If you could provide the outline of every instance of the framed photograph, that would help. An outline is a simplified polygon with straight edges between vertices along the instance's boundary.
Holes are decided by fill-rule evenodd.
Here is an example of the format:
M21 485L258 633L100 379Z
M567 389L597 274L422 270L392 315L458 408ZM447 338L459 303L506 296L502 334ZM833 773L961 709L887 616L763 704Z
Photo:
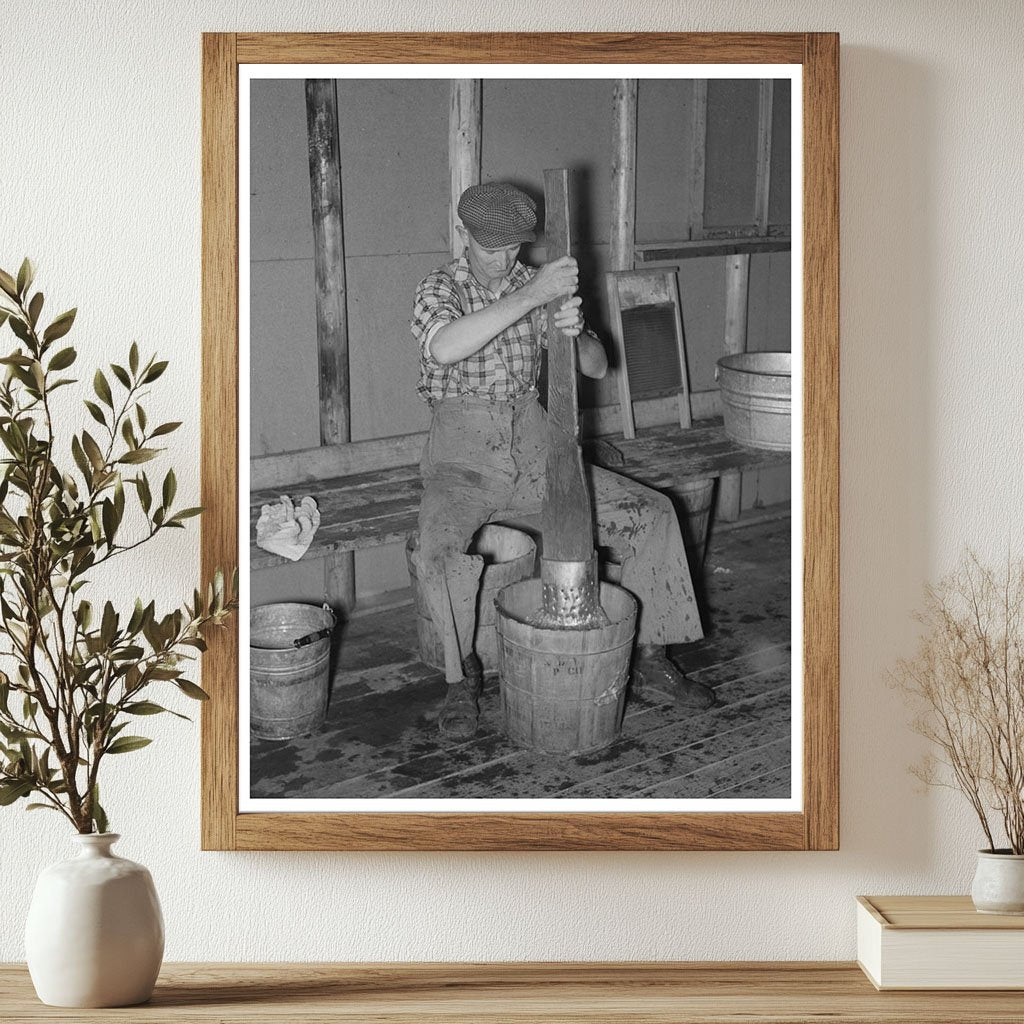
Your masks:
M831 34L209 34L203 36L202 573L240 566L240 614L203 657L202 846L214 850L829 850L838 848L838 36Z

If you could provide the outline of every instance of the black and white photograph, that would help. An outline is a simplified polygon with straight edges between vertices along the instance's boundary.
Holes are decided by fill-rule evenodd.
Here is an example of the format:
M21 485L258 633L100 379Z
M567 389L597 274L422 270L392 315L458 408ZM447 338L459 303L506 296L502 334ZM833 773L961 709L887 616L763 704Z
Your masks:
M802 639L801 164L799 69L787 66L631 67L628 79L601 68L535 66L371 71L251 66L240 89L239 188L240 376L240 810L783 810L800 808Z

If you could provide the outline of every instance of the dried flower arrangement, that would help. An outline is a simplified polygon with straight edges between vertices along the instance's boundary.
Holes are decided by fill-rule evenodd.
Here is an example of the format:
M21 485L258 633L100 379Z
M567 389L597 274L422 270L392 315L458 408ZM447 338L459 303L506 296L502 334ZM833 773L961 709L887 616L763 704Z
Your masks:
M912 727L939 747L939 758L931 754L911 771L925 783L959 789L974 809L988 843L988 852L997 852L997 839L1006 838L1001 852L1024 854L1024 561L1008 559L1005 572L997 572L981 564L975 555L969 553L961 565L934 586L927 586L924 609L914 617L924 626L915 657L900 661L895 672L896 683L920 710Z

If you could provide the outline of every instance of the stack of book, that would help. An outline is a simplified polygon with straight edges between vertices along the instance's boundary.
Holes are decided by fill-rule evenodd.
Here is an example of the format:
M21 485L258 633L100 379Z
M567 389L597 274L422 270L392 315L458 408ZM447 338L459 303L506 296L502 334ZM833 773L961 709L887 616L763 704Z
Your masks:
M1024 916L978 914L969 896L862 896L858 897L857 922L858 963L878 990L897 989L1024 989Z

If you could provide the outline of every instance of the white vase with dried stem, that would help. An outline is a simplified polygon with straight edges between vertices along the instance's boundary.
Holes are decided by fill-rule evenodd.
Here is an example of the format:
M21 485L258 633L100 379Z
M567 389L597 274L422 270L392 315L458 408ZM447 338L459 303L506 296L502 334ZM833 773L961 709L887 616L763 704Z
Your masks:
M984 913L1024 914L1024 561L1010 559L1001 573L982 565L970 552L960 567L926 590L925 607L916 617L924 628L915 657L898 662L895 679L919 711L912 726L938 747L939 757L932 754L911 770L925 783L957 789L967 798L978 818L988 846L980 851L971 893L976 909Z
M95 425L77 432L53 412L52 393L78 381L67 375L78 359L74 348L60 341L73 328L75 309L42 326L43 293L33 290L33 267L26 259L15 276L0 270L0 326L9 325L18 344L0 360L0 659L0 711L0 806L19 804L60 813L78 833L79 856L46 869L39 876L26 927L26 955L39 999L54 1005L83 1007L128 1005L148 999L158 975L163 949L163 921L149 871L110 852L114 841L100 797L100 771L107 758L143 749L152 738L124 732L131 724L165 712L184 717L164 706L159 689L202 700L208 695L185 676L197 653L205 649L204 629L224 623L235 604L219 571L203 594L162 616L141 597L123 614L107 599L90 601L93 570L125 556L163 531L180 528L201 509L174 507L176 480L170 469L156 488L141 467L159 456L161 440L181 424L149 422L141 403L167 363L141 357L134 343L124 364L96 370L84 405Z

